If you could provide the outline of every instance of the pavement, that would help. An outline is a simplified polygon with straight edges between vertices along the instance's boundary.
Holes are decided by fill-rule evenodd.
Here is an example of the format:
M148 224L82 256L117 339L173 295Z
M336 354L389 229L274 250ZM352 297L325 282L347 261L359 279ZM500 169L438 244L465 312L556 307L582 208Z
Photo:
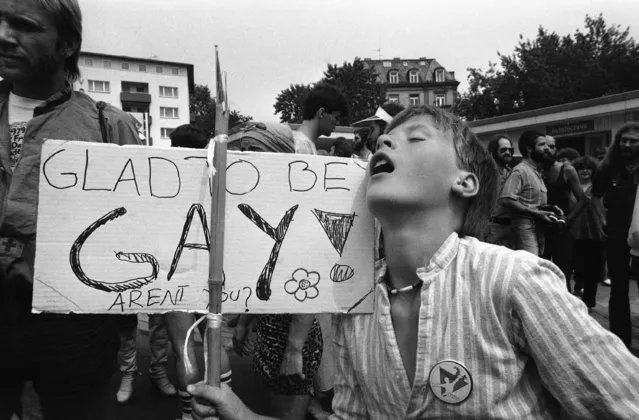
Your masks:
M142 330L138 337L138 361L140 372L136 382L136 386L134 396L126 406L117 406L115 398L119 385L119 374L115 374L111 380L110 389L112 403L103 407L109 420L174 420L180 417L179 401L176 397L170 398L164 397L157 392L148 377L149 354L148 347L148 335ZM264 398L266 394L262 384L254 375L250 358L241 358L229 351L233 374L233 389L245 403L253 410L263 414L267 403ZM639 292L637 282L632 281L630 290L633 331L633 341L631 350L634 355L639 357ZM598 289L597 304L590 315L608 329L608 304L610 288L600 285ZM175 385L175 359L171 353L169 363L169 378ZM226 330L223 334L223 342L229 347L232 331ZM39 417L30 417L24 420L40 420Z

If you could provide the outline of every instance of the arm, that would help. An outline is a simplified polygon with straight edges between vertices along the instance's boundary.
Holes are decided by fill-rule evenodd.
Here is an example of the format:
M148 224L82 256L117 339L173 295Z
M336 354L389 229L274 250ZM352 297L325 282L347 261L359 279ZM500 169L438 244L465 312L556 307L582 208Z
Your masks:
M575 206L566 217L566 225L569 226L574 220L586 207L589 200L583 190L579 181L578 175L575 169L572 165L566 164L564 166L564 172L567 182L571 189L571 191L577 200L577 204Z
M112 143L122 145L140 145L141 143L134 118L130 115L112 107L109 105L105 110L105 115L107 119L109 142Z
M346 335L344 329L350 318L340 316L336 316L334 322L336 355L337 366L334 385L333 409L334 413L330 420L347 419L370 418L369 417L360 387L348 352Z
M551 212L539 210L522 204L519 200L519 196L521 192L523 183L521 175L517 170L513 170L504 183L501 194L499 198L499 204L508 209L516 215L531 217L549 222L552 220L548 217L555 214Z
M607 331L587 313L585 305L567 291L559 270L551 262L535 258L521 260L519 273L515 277L511 293L512 319L516 329L513 333L520 343L519 350L529 355L534 361L544 386L573 418L635 418L639 410L639 396L636 391L639 387L639 360L632 355L618 337Z
M245 355L249 355L251 352L247 342L250 330L250 326L255 318L255 316L251 314L243 314L238 316L236 324L234 328L234 332L232 340L234 352L241 357Z
M302 351L315 318L315 314L293 314L289 330L289 334L286 348L280 369L280 374L285 375L299 375L302 379L306 376L303 373L303 366Z

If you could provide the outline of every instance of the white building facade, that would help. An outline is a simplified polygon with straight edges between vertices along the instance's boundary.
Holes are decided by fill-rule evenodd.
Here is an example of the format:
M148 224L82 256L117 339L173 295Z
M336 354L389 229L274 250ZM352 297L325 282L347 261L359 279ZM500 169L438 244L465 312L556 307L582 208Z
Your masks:
M84 92L97 101L103 101L134 115L141 125L140 129L147 145L170 147L169 135L177 126L190 123L189 98L194 88L194 66L190 64L86 52L81 52L79 63L81 75L73 88Z

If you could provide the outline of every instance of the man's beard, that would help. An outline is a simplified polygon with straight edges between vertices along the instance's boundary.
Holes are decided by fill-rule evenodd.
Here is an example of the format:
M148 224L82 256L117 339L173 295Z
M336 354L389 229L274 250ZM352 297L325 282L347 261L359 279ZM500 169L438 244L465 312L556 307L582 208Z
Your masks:
M549 153L543 152L539 152L535 150L531 151L531 156L532 160L538 163L543 163L547 164L555 162L554 161L554 157Z
M64 67L64 57L56 55L56 51L46 55L38 60L29 67L29 80L38 81L47 81L48 77L58 72L60 67Z
M506 158L499 156L498 155L496 160L499 165L504 167L509 165L512 161L512 156L510 156L507 158Z

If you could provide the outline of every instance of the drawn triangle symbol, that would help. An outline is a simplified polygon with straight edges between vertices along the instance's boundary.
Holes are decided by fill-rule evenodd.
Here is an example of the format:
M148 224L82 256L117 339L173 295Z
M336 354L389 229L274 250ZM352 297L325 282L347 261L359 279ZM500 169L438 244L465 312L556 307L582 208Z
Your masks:
M312 211L322 227L335 249L339 254L341 256L355 217L355 213L347 214L328 212L322 211L314 208Z

